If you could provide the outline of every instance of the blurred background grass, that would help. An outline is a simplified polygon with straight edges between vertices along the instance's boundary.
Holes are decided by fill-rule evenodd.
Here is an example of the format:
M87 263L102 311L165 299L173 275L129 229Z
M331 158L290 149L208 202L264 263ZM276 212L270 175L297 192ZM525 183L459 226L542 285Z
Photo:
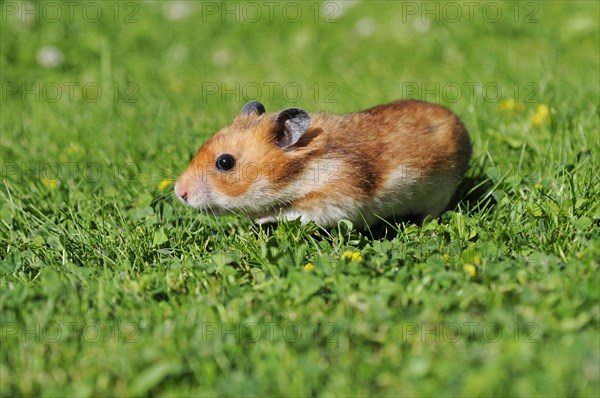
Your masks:
M14 135L16 127L30 127L19 131L19 142L2 145L8 159L34 152L43 157L56 155L70 143L82 141L86 157L115 160L133 153L140 156L168 151L163 161L179 169L205 137L226 123L255 92L270 112L292 104L313 111L349 112L407 96L445 103L465 118L479 144L478 118L499 125L498 102L510 98L531 103L549 103L560 113L576 107L596 107L598 102L598 12L594 2L482 2L470 7L462 3L381 2L275 3L269 6L262 3L172 2L92 3L69 7L27 2L6 2L3 7L2 40L2 82L19 85L19 93L4 95L2 124L5 140ZM35 82L52 97L51 83L57 82L63 91L59 102L35 101L31 94L23 94L23 89L32 89ZM56 47L62 59L57 67L45 67L37 58L42 48ZM83 99L82 86L88 83L99 85L103 92L97 103ZM74 103L69 102L65 82L76 82ZM448 84L460 86L458 97ZM491 84L488 95L481 92L485 84ZM278 84L270 96L268 84ZM476 84L473 96L468 85ZM55 8L63 14L56 19ZM216 95L208 91L218 86ZM406 92L417 87L416 93Z

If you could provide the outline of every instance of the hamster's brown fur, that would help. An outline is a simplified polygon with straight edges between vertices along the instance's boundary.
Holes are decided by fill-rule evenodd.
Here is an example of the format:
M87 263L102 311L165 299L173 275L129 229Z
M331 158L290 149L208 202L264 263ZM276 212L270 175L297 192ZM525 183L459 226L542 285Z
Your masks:
M446 107L419 101L398 101L350 114L307 113L300 109L292 108L273 114L264 113L264 107L255 101L247 104L231 125L219 131L206 142L177 181L175 190L180 199L194 207L215 212L226 211L244 213L262 222L275 221L280 214L287 219L300 218L303 223L312 220L323 226L330 226L342 219L348 219L359 225L370 224L380 218L412 214L437 216L443 211L468 167L471 151L470 138L461 120ZM215 164L222 154L232 155L236 165L231 170L220 170Z

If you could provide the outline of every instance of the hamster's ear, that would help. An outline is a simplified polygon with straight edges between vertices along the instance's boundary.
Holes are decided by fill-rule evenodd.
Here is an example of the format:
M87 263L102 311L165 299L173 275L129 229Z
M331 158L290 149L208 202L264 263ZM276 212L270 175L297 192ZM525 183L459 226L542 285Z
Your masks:
M242 115L257 115L257 116L261 115L266 112L266 111L263 105L258 101L253 100L245 104L241 110L239 114Z
M298 108L289 108L283 110L276 115L276 125L274 131L277 145L282 148L285 149L295 144L307 130L311 121L310 117L306 111Z

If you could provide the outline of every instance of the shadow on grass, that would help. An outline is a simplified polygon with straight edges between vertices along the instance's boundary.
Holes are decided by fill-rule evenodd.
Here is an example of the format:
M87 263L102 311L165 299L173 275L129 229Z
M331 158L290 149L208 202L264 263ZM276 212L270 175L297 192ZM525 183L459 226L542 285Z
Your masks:
M482 173L477 173L476 175L465 177L457 189L444 212L449 211L457 211L461 210L469 214L477 213L485 211L492 212L496 204L495 200L489 193L493 186L492 182ZM420 227L424 220L420 215L410 215L399 219L394 219L383 221L364 229L365 233L374 240L388 239L390 240L396 237L400 231L412 224L416 225ZM394 227L398 224L398 228Z

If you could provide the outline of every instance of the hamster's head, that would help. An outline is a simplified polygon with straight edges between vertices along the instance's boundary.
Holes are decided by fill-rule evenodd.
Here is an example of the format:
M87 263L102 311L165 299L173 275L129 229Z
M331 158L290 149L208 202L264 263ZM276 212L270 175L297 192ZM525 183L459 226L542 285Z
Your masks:
M175 192L178 198L191 207L216 213L231 212L258 216L287 199L280 195L282 187L289 185L294 169L298 169L301 160L295 146L310 126L310 116L303 109L289 108L277 113L267 114L263 105L256 101L251 101L243 107L230 126L224 128L211 137L199 150L185 170L176 181Z

